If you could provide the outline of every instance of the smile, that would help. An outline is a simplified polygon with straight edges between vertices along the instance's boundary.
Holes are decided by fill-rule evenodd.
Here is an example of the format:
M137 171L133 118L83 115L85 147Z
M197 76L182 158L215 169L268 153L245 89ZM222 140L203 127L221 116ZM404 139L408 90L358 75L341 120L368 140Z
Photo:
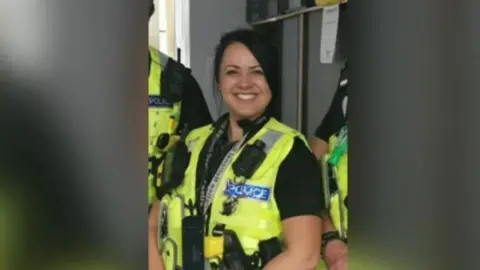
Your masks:
M235 94L235 98L236 97L242 100L250 100L254 99L257 95L258 94Z

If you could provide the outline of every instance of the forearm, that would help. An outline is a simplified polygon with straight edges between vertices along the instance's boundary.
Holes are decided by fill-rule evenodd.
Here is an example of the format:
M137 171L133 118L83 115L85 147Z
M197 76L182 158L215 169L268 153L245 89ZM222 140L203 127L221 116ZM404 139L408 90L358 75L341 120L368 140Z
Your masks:
M277 256L264 267L263 270L289 270L293 269L300 270L312 270L316 269L320 259L320 254L300 254L302 253L294 254L290 253L286 251Z
M163 260L161 255L161 251L157 248L157 244L155 239L151 237L150 233L149 235L148 246L148 252L149 270L164 270L164 267Z
M322 233L334 231L338 230L334 227L334 226L329 215L330 214L325 214L323 215L322 216L322 229L323 227Z
M164 270L164 266L162 257L161 252L158 248L157 237L159 206L158 201L153 204L149 215L148 234L148 252L149 270Z

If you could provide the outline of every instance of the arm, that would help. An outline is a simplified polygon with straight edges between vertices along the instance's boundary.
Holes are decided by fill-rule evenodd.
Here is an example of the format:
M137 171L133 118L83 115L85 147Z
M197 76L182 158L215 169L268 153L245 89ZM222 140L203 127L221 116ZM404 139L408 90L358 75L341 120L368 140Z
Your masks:
M159 213L159 209L160 205L159 201L155 201L150 211L149 217L148 228L148 250L149 270L164 270L163 260L161 255L161 251L157 247L157 233Z
M304 270L310 270L316 268L320 260L321 228L321 219L316 216L300 216L288 218L282 222L287 248L284 252L280 254L267 264L264 270L289 270L293 269Z
M343 126L345 119L343 115L342 104L344 98L346 94L346 90L339 87L336 92L333 98L328 111L315 131L314 137L311 143L311 148L317 159L320 160L328 151L328 144L329 138Z
M270 261L264 269L267 270L281 270L286 269L307 270L316 268L320 260L320 256L322 225L322 221L320 215L324 208L324 201L321 180L321 171L314 156L302 140L296 139L290 153L285 159L280 167L277 180L274 191L275 197L282 221L286 246L286 250ZM302 171L304 178L298 181L298 171Z
M324 140L317 137L314 137L312 140L311 145L311 149L316 158L316 159L320 161L324 155L328 152L329 148L328 142Z
M324 260L329 270L330 269L336 269L331 267L336 264L341 264L345 262L348 257L348 248L347 244L340 240L332 240L327 243L325 247L323 260ZM332 223L331 219L328 213L324 212L322 215L323 227L323 233L332 232L336 230ZM339 269L349 269L344 267L342 268L336 268Z

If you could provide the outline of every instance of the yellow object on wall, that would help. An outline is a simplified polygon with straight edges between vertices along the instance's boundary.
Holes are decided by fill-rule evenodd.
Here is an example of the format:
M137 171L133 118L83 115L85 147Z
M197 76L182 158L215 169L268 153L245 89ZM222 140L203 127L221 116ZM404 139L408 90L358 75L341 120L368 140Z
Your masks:
M316 5L319 6L332 5L336 4L348 2L345 0L315 0Z

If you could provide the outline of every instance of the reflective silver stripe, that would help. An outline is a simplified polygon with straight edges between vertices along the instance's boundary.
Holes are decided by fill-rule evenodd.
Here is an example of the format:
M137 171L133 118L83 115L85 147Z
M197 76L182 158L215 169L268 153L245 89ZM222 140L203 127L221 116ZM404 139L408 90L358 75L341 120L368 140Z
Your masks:
M192 152L194 148L196 143L198 140L199 139L195 139L191 141L190 141L188 145L188 148L189 152Z
M279 138L284 134L277 131L272 130L268 130L267 133L262 136L260 140L264 143L265 143L265 147L264 150L267 155L270 152L274 145L279 139Z
M167 65L168 61L170 57L164 53L160 51L158 51L158 54L160 63L159 63L162 69L165 69Z
M342 109L344 117L346 118L347 114L348 98L348 96L345 96L342 102Z

